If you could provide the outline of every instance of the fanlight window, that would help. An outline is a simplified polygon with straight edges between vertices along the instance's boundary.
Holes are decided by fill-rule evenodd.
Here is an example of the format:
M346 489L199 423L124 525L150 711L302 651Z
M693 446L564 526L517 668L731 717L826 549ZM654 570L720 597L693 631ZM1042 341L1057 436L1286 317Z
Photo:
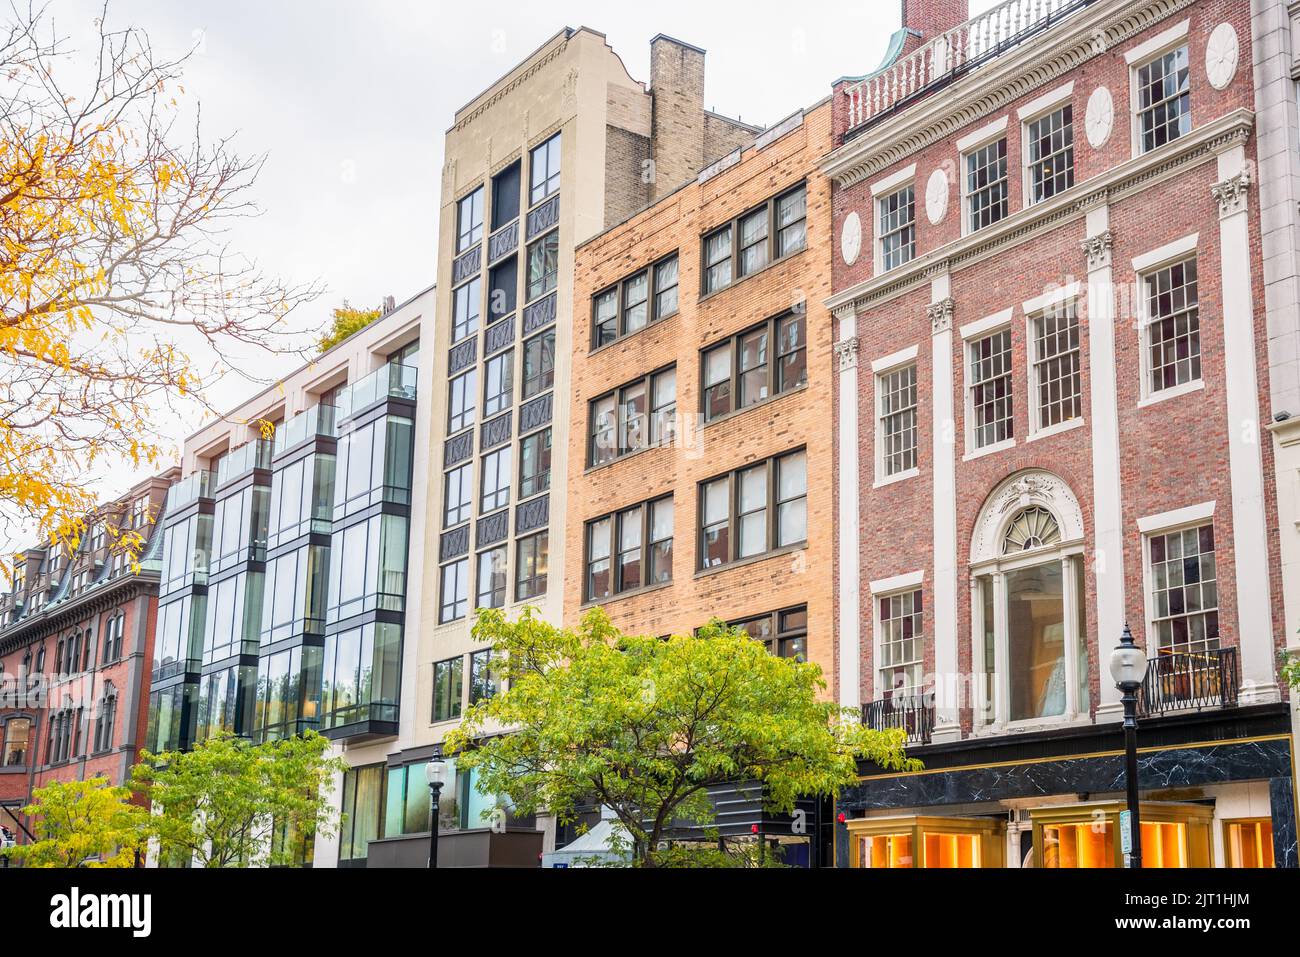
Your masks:
M1061 540L1060 528L1055 518L1044 508L1034 506L1024 510L1013 520L1006 533L1003 544L1003 554L1007 555L1059 544Z

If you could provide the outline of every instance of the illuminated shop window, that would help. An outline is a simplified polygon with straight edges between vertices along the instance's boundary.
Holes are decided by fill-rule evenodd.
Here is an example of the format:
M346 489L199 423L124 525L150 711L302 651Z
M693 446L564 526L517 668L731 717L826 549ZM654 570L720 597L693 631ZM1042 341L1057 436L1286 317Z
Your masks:
M1226 821L1224 825L1224 850L1227 866L1231 868L1274 868L1273 838L1270 818Z
M1117 868L1124 865L1119 828L1120 814L1126 807L1121 802L1046 809L1031 812L1034 826L1034 866L1070 869ZM1213 810L1202 805L1151 803L1140 807L1143 868L1187 868L1211 866L1210 833Z
M963 818L907 817L899 818L858 819L849 821L851 866L861 868L918 868L941 869L1000 867L1004 864L1005 842L1003 821L997 819Z

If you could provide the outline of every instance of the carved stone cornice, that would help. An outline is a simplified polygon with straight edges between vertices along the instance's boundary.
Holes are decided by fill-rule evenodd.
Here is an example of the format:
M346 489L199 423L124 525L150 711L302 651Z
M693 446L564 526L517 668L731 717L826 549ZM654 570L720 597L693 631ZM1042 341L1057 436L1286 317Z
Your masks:
M1211 192L1218 203L1221 218L1245 211L1247 207L1247 194L1251 184L1251 178L1248 170L1243 170L1223 181L1211 186Z
M821 168L842 188L856 184L985 117L1007 110L1010 104L1036 90L1061 82L1061 78L1085 63L1104 55L1151 27L1192 6L1195 0L1152 0L1139 4L1113 1L1079 12L1037 38L1025 41L943 91L942 96L931 96L913 107L903 109L866 133L851 139L824 160Z
M1087 267L1089 271L1105 268L1111 266L1112 256L1113 233L1108 229L1100 233L1086 238L1081 244L1081 248L1087 256Z
M834 344L834 352L840 373L857 368L858 360L859 338L854 336Z
M956 304L954 298L949 297L927 306L927 316L932 326L932 334L937 335L951 330Z

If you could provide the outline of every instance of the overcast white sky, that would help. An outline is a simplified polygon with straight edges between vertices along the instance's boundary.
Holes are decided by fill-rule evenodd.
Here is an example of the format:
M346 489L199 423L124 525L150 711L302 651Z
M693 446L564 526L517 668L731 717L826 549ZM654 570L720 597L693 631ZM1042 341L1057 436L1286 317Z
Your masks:
M234 234L236 246L288 281L323 280L330 294L295 320L305 328L322 326L334 304L373 305L390 293L400 302L435 279L437 201L444 135L456 110L563 26L587 26L605 33L635 78L648 80L649 39L660 31L707 49L706 106L757 124L769 124L825 96L836 76L866 73L877 66L901 15L899 0L702 2L698 0L657 0L648 3L568 2L443 3L430 0L201 0L167 3L147 0L111 0L109 25L144 27L159 53L172 56L199 45L184 78L187 94L201 102L206 130L213 136L234 133L241 152L269 154L255 197L266 213ZM84 50L102 0L51 0L49 7L61 32ZM219 405L231 406L253 387L229 380ZM198 423L177 422L178 442ZM975 0L973 12L993 6L992 0Z

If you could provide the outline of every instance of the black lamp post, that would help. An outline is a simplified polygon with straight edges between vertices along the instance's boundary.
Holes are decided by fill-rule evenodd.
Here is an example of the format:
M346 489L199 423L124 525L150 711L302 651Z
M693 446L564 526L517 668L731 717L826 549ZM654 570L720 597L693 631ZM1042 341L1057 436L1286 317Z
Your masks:
M1126 772L1127 804L1130 820L1131 850L1128 861L1128 868L1140 869L1142 864L1137 755L1137 712L1138 692L1146 677L1148 662L1144 651L1135 644L1130 628L1125 624L1120 644L1112 651L1109 668L1117 687L1122 693L1126 758Z
M440 757L433 757L426 766L426 776L430 791L431 809L430 840L430 848L428 862L428 868L436 868L438 864L439 810L440 793L448 778L448 769L445 761Z

